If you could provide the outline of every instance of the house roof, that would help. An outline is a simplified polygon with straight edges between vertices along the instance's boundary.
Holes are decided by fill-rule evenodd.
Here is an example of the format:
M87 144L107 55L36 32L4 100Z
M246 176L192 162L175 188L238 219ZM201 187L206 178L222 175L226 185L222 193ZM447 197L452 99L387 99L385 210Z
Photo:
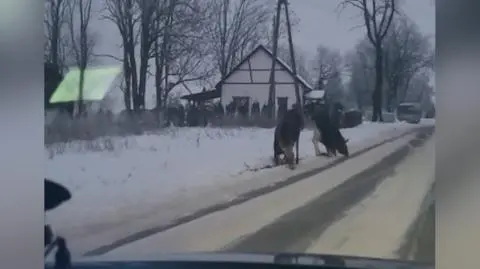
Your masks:
M263 45L259 45L251 52L226 75L224 79L217 83L215 87L218 91L225 80L226 80L232 75L247 61L254 55L261 50L265 52L272 58L273 58L273 53ZM277 56L276 63L283 67L293 78L294 75L292 69L287 63L282 60ZM301 84L306 88L313 91L313 87L303 78L299 75L297 73L296 77L297 81Z

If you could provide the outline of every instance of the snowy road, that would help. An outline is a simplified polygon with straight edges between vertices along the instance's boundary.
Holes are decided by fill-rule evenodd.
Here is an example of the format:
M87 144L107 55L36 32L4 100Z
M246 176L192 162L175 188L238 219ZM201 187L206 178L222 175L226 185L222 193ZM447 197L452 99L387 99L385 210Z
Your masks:
M101 254L114 248L171 228L216 211L238 204L319 173L344 162L342 158L315 158L311 142L312 130L302 132L300 147L301 164L293 172L284 166L266 169L257 169L271 162L271 142L273 129L251 129L180 128L162 133L122 138L102 138L97 141L77 142L47 146L46 151L50 156L47 162L47 176L57 180L73 191L73 199L47 215L46 222L52 224L56 232L67 238L74 258L86 254ZM349 147L352 158L359 156L380 145L394 140L423 126L431 126L435 123L427 120L418 125L401 123L366 123L354 128L341 130L345 137L350 138Z
M406 243L405 238L412 223L416 218L426 195L430 190L434 179L434 141L430 139L425 146L419 149L410 157L396 167L394 173L386 177L374 192L368 197L346 212L345 216L326 229L321 237L315 241L307 248L307 252L340 254L349 255L354 254L362 256L372 256L382 258L397 258L402 245Z
M392 258L399 256L399 252L404 245L412 223L416 219L425 196L430 189L434 176L434 140L429 138L426 144L418 148L420 139L417 134L409 134L397 140L385 144L369 151L358 157L346 160L342 165L336 166L291 185L253 199L223 211L216 212L137 241L116 248L105 254L105 258L124 259L143 257L157 253L225 250L230 251L269 252L287 251L361 255Z

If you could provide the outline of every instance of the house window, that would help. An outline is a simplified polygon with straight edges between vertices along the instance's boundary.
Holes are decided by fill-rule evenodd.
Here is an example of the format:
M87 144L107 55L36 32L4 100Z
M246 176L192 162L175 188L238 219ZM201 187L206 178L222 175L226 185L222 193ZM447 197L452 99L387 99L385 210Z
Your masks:
M234 97L233 98L233 103L234 103L236 108L236 112L238 112L238 114L244 117L246 117L249 115L250 107L250 97L244 97L246 96L238 97L240 96L236 96Z

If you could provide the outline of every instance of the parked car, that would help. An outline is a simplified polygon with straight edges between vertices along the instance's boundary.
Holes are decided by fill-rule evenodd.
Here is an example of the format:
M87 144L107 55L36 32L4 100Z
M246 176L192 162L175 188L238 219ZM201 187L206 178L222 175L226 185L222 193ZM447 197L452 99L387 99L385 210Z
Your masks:
M397 120L401 121L405 121L409 123L411 123L418 124L423 116L423 112L419 103L400 103L396 110L396 114Z

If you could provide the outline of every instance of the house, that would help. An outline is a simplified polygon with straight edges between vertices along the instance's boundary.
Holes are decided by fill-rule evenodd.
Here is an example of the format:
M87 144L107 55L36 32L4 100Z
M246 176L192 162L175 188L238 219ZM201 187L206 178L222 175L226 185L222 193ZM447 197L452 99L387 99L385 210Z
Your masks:
M214 90L203 92L182 97L182 99L194 99L198 101L203 101L215 98L220 98L221 105L225 108L234 101L237 105L246 104L250 111L254 102L258 102L261 108L268 103L270 87L270 75L273 56L272 52L263 45L259 45L225 76L225 78L217 83ZM276 112L279 107L285 108L289 108L296 103L295 84L295 79L298 83L302 100L302 102L305 95L314 89L305 79L298 75L294 76L292 69L283 61L277 57L275 69L276 93Z
M216 90L221 92L220 96L221 104L225 107L233 101L237 104L242 103L247 105L250 111L253 103L258 102L261 107L268 103L270 87L270 80L271 68L273 56L272 52L262 45L259 45L225 76L226 77L215 86ZM292 69L283 61L277 57L275 69L276 107L275 112L280 107L289 108L296 103L295 86L295 79L298 83L302 100L305 94L313 90L313 87L304 79L298 75L294 76Z

